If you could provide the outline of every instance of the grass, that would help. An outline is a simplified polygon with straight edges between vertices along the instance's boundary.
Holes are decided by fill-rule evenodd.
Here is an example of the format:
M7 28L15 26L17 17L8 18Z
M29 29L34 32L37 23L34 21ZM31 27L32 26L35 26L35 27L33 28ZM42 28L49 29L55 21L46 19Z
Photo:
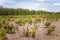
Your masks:
M0 39L2 39L6 36L6 32L2 29L0 29Z
M49 26L47 31L47 35L51 35L53 31L54 31L56 26Z
M35 39L36 30L33 28L31 34L33 39L34 37Z
M47 20L45 24L45 25L47 29L49 25L50 26L52 22L51 20Z
M21 26L25 24L25 21L21 20L20 20L16 23L19 24Z
M29 37L29 31L28 26L25 30L23 27L23 32L24 36Z
M49 29L47 30L47 35L49 35L52 34L53 31L55 30L55 26L53 25L53 26L51 26L52 20L55 20L53 18L55 18L54 16L52 17L50 16L49 18L48 16L40 16L40 15L17 15L17 16L14 16L12 15L12 16L0 16L0 18L1 20L0 20L0 29L2 29L3 28L5 30L5 32L2 32L0 34L2 38L5 35L5 33L10 33L10 34L16 31L15 30L17 30L19 28L16 26L16 28L15 28L15 26L12 24L11 25L9 24L10 22L9 21L11 21L12 18L14 23L14 22L19 25L18 26L25 26L25 23L28 22L29 24L32 24L33 23L34 24L34 28L32 29L32 31L31 30L29 30L29 26L26 29L23 28L23 34L25 37L30 37L31 36L32 38L35 38L35 35L36 35L37 25L38 22L42 21L44 19L44 20L47 18L45 25ZM34 20L32 21L32 18L34 18ZM17 19L17 21L15 19ZM2 36L1 34L3 34ZM34 21L34 23L33 22ZM30 33L30 32L32 32ZM18 19L17 19L18 18ZM17 28L17 29L16 29ZM31 35L30 35L31 34Z

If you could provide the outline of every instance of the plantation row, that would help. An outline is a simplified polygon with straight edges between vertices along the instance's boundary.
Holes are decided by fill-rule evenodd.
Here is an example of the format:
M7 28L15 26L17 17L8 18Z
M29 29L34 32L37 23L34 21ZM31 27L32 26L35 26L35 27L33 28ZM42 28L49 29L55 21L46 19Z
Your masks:
M1 39L7 39L6 34L14 34L16 30L18 30L18 26L17 25L19 25L19 26L24 26L24 27L22 28L22 32L24 36L29 37L30 35L32 37L35 38L35 35L36 35L36 30L37 30L38 26L36 25L42 21L44 22L44 25L46 26L45 28L47 28L47 33L46 33L47 35L51 35L51 32L54 31L55 28L56 26L53 25L51 26L51 24L53 21L57 21L58 19L55 18L55 19L52 19L52 18L43 18L40 16L33 15L32 16L30 15L30 16L0 16L0 37ZM26 26L26 28L24 28L26 23L27 23L31 25L33 24L34 25L33 28L31 28L31 30L29 30L29 26ZM14 24L12 22L14 22L15 24L18 24L14 26ZM45 22L46 19L46 22ZM32 30L32 31L31 31Z

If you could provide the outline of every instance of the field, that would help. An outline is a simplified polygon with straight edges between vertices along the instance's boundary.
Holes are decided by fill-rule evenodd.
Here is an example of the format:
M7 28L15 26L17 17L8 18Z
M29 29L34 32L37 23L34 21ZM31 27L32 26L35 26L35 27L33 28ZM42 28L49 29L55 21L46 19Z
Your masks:
M60 40L60 18L55 16L47 16L33 15L18 15L14 16L12 15L8 16L4 15L6 16L0 16L0 39L3 40Z

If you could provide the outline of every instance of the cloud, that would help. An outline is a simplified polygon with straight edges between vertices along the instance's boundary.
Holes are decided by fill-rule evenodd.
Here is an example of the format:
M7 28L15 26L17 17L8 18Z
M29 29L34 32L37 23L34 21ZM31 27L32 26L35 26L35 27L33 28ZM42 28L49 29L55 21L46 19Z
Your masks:
M40 8L40 10L46 10L46 8Z
M7 2L7 3L12 4L16 3L15 2L15 1L10 0L8 1Z
M17 4L8 5L6 6L5 4L5 7L12 8L18 8L29 9L34 9L38 7L40 5L38 3L34 3L26 1L27 2L23 1L21 2L15 3Z
M7 1L2 0L0 0L0 5L2 5Z
M60 6L60 3L54 3L53 6Z
M12 4L16 2L13 0L0 0L0 5L4 5L5 3L10 4Z
M51 2L55 0L36 0L36 1L45 2L50 2L51 1Z
M4 7L13 8L21 8L25 9L23 8L28 9L39 10L52 11L60 11L59 9L60 7L60 2L57 1L59 0L0 0L0 5ZM56 2L57 2L57 3L56 4Z
M35 5L34 3L35 7L37 7L39 6L39 3L36 3Z
M46 0L36 0L38 1L42 1L42 2Z

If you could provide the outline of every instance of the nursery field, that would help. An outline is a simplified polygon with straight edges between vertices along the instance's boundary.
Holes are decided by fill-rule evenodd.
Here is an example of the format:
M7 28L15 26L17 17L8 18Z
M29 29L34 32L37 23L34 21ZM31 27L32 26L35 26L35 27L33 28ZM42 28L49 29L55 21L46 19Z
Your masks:
M60 40L60 16L59 15L55 16L57 15L54 16L49 15L51 16L48 15L6 15L8 16L4 15L0 15L0 40Z

